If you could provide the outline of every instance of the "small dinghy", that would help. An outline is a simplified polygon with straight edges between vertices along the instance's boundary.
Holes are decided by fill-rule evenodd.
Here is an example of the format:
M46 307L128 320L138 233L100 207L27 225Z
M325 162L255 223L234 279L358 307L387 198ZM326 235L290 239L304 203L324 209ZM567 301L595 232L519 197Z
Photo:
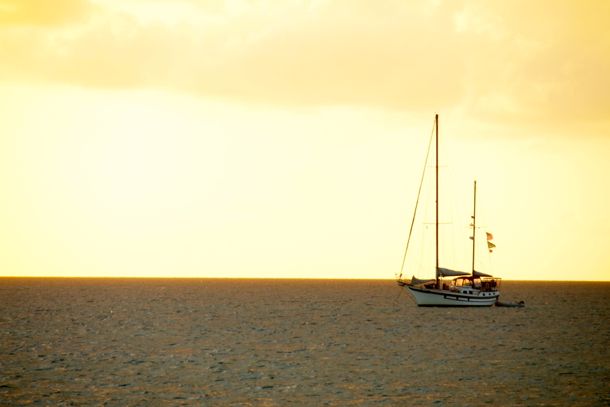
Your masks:
M506 302L496 301L495 305L497 306L506 307L524 307L525 305L524 301L514 302Z

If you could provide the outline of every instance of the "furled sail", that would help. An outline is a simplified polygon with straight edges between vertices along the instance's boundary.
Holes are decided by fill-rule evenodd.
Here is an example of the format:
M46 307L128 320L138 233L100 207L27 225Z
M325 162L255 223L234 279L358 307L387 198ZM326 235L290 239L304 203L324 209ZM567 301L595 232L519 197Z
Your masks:
M419 279L414 276L411 279L411 285L421 285L429 283L433 283L436 281L433 279Z
M449 277L454 276L463 276L470 275L470 273L468 272L452 270L447 268L440 268L439 266L438 271L441 276Z
M493 277L492 275L484 273L478 271L474 271L473 275L475 276L473 277Z

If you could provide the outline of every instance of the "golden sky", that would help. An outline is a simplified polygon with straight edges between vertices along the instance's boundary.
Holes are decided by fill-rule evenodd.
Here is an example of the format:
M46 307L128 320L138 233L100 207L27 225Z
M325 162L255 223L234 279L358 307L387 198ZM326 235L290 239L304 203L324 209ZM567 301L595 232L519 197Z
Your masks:
M393 278L399 268L434 114L440 114L442 172L441 207L443 226L442 266L469 269L468 227L474 177L479 182L478 211L482 228L493 232L497 249L491 256L483 251L477 266L507 279L610 280L610 33L610 1L387 1L105 0L0 0L0 276L104 276ZM409 261L406 274L433 275L415 261Z

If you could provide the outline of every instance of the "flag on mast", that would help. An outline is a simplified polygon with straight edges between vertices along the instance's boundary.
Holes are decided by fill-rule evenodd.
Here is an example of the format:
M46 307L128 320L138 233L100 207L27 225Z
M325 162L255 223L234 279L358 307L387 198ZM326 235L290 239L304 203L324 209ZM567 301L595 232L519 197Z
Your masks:
M490 253L492 253L494 248L496 248L496 245L490 241L493 239L493 235L491 233L487 232L486 231L487 243L488 249Z

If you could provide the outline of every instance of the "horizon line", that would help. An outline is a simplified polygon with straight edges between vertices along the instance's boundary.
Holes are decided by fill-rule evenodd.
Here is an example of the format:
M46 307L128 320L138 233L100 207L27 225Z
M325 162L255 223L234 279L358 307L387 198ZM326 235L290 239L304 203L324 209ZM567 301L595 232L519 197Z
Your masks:
M348 278L350 277L237 277L233 276L227 277L187 277L179 276L175 277L169 276L35 276L10 276L0 276L0 279L93 279L111 279L134 280L319 280L334 280L357 281L397 281L396 278L384 278L362 277ZM586 280L558 279L554 280L532 279L511 279L501 278L502 281L521 282L572 282L603 283L610 283L610 280Z

